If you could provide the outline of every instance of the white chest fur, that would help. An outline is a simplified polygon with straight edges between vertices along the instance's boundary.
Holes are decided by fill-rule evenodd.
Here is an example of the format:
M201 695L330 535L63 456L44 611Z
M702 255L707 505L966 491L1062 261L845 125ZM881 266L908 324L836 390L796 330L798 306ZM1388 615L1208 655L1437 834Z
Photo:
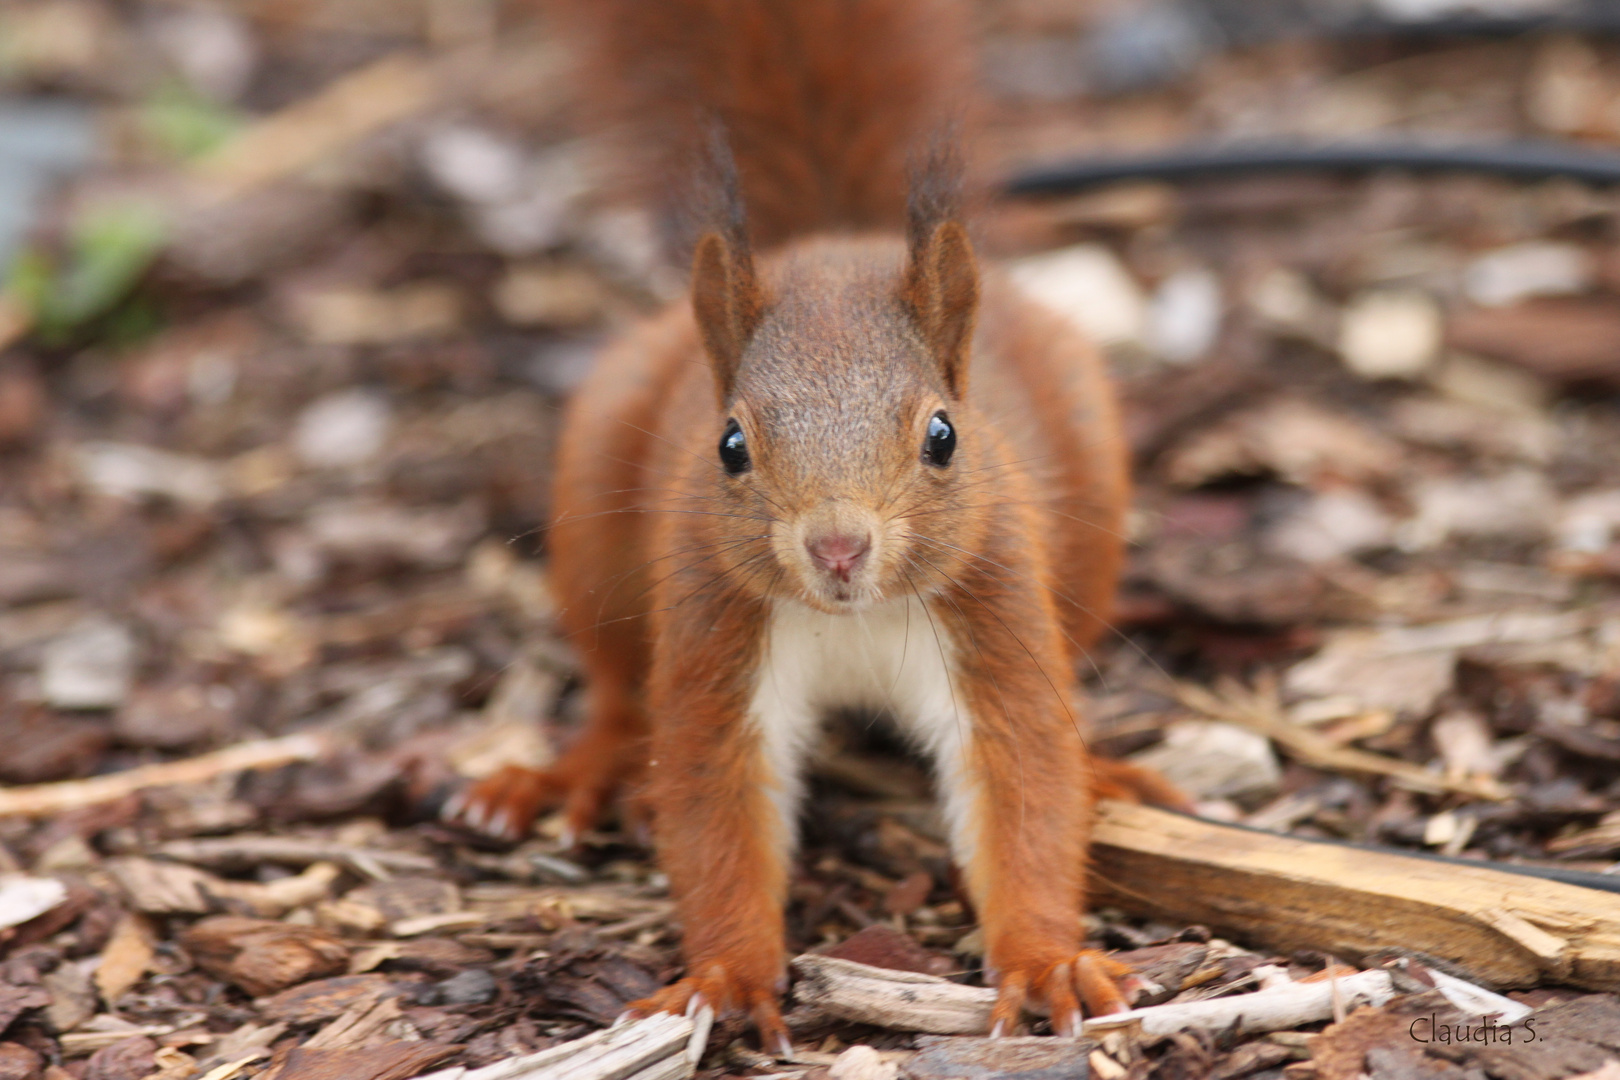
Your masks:
M914 596L850 615L829 615L793 602L778 602L773 609L750 710L773 781L772 793L783 827L790 835L800 795L802 761L823 716L832 709L859 708L887 711L918 747L934 759L954 837L961 844L970 840L961 830L966 809L963 781L970 720L956 680L953 644L943 625Z

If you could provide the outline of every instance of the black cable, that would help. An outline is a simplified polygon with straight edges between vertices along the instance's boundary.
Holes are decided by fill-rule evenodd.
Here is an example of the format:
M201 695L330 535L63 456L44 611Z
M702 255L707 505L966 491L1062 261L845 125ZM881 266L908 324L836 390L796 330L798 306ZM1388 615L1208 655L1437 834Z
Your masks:
M1361 142L1310 146L1270 141L1185 146L1143 155L1090 157L1030 169L1014 176L1005 186L1006 194L1021 196L1065 194L1125 180L1181 181L1267 173L1312 172L1364 173L1391 169L1425 173L1448 172L1481 173L1523 180L1567 178L1599 185L1620 184L1620 153L1549 141L1511 141L1477 144L1448 144L1398 139L1377 139Z
M1322 30L1329 39L1348 39L1378 37L1395 37L1415 39L1479 37L1516 37L1528 34L1557 32L1608 36L1620 33L1620 12L1594 10L1570 15L1513 16L1459 15L1419 21L1405 21L1365 17L1329 25Z
M1182 0L1182 5L1198 13L1221 30L1229 44L1247 45L1287 37L1308 37L1332 40L1379 38L1427 39L1477 37L1509 37L1552 32L1603 35L1620 34L1620 4L1607 0L1566 3L1547 9L1504 14L1465 8L1407 20L1378 12L1376 5L1326 7L1289 0Z
M1380 853L1403 854L1418 858L1463 866L1496 870L1508 873L1544 879L1575 886L1616 893L1620 893L1620 874L1608 874L1557 867L1486 861L1447 856L1426 852L1418 852L1378 845L1348 843L1349 846Z
M1528 10L1510 11L1458 3L1406 18L1371 0L1337 0L1329 5L1316 0L1155 0L1121 9L1095 26L1075 57L1092 92L1110 95L1162 85L1184 77L1212 53L1284 40L1300 40L1354 43L1385 41L1427 45L1467 39L1505 39L1551 33L1609 36L1620 34L1620 0L1570 0L1551 6L1537 5Z

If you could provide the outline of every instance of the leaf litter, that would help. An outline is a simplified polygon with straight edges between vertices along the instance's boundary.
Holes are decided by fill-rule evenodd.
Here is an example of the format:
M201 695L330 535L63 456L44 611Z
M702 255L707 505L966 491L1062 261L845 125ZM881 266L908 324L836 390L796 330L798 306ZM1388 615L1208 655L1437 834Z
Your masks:
M461 781L506 762L545 763L577 728L583 687L553 621L543 542L558 409L600 340L680 287L642 218L597 196L582 178L574 89L542 29L440 5L386 4L305 10L39 0L4 12L6 100L66 96L107 121L107 144L39 206L0 316L0 724L9 742L0 797L0 1079L201 1080L464 1076L520 1058L535 1075L572 1055L684 1055L691 1027L606 1031L624 1004L678 973L678 937L665 884L638 837L610 826L564 851L554 821L513 849L489 849L436 825L436 809ZM1097 748L1154 763L1186 786L1206 815L1310 838L1376 843L1472 859L1613 873L1620 864L1620 410L1615 197L1572 184L1390 175L1135 186L1012 207L987 222L987 245L1018 257L1016 274L1105 339L1126 400L1139 489L1117 635L1088 659ZM1263 43L1205 55L1169 82L1108 95L1056 78L1042 93L1007 70L1107 29L1095 5L986 5L998 163L1201 136L1440 127L1477 136L1562 134L1612 145L1620 56L1577 36L1428 45ZM1482 1026L1421 962L1267 953L1105 909L1087 917L1092 940L1123 953L1153 984L1138 1005L1185 1004L1369 971L1391 971L1391 998L1272 1031L1103 1032L1082 1056L1100 1077L1601 1077L1618 1070L1613 997L1551 987L1512 993L1556 1040L1414 1043L1411 1024ZM984 958L920 773L892 744L857 727L834 730L820 756L787 915L794 950L981 987ZM789 1014L802 1060L770 1062L724 1017L685 1064L711 1075L949 1076L985 1051L841 1019L802 1004Z

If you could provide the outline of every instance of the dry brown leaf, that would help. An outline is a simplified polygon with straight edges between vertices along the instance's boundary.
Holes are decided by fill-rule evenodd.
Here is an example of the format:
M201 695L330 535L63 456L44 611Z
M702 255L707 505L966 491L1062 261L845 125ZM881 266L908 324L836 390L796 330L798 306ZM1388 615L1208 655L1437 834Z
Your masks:
M190 1055L170 1046L159 1047L153 1056L154 1071L141 1080L185 1080L195 1074L198 1062Z
M372 1047L344 1049L319 1049L307 1045L294 1048L281 1063L263 1074L265 1080L402 1080L429 1071L429 1067L456 1053L461 1047L424 1041L412 1042L396 1041Z
M181 935L181 942L204 969L256 996L272 993L311 978L338 974L346 967L349 957L348 946L327 932L311 927L230 916L206 918Z
M89 976L78 963L65 963L41 977L41 984L51 997L51 1003L45 1007L45 1017L57 1031L71 1032L96 1015L97 994Z
M399 956L405 947L403 942L383 942L363 948L352 954L348 970L351 975L371 972L382 964Z
M359 1004L369 1005L380 998L398 993L386 977L376 974L364 974L333 977L288 989L256 1003L265 1016L298 1024L309 1024L335 1018Z
M1403 457L1398 444L1368 425L1303 401L1280 399L1232 415L1211 426L1196 431L1164 455L1163 473L1175 485L1192 488L1226 476L1272 474L1299 485L1312 486L1330 481L1361 483L1394 475Z
M387 1028L403 1015L398 997L389 996L359 1001L327 1024L303 1044L307 1049L350 1049L370 1045Z
M134 1035L99 1050L91 1056L84 1072L84 1080L141 1080L154 1071L157 1044L149 1037L142 1035Z
M15 1042L0 1043L0 1080L40 1080L44 1066L44 1061L40 1054L34 1050Z
M1435 1077L1454 1076L1461 1080L1462 1073L1443 1062L1425 1057L1422 1045L1414 1041L1410 1033L1415 1016L1440 1016L1448 1022L1461 1019L1438 994L1425 994L1418 998L1405 999L1384 1007L1361 1007L1345 1019L1329 1027L1311 1042L1311 1061L1316 1067L1319 1080L1355 1080L1365 1074L1368 1054L1376 1049L1399 1054L1401 1066L1430 1070Z
M224 1063L210 1070L202 1076L199 1080L228 1080L249 1065L268 1055L268 1050L260 1050L233 1061Z
M184 865L134 857L109 860L105 867L128 897L129 901L138 911L155 914L206 914L211 907L207 885L218 880L205 872Z
M127 913L118 921L102 953L94 978L95 984L103 999L110 1007L127 991L136 985L149 969L153 958L153 931L148 919L138 913Z
M51 1004L51 994L37 986L16 986L0 983L0 1035L4 1032L18 1016L29 1010L43 1007Z
M285 1033L289 1025L285 1022L260 1025L250 1022L221 1037L211 1045L208 1059L202 1063L213 1070L228 1063L237 1063L237 1067L270 1055L270 1046Z

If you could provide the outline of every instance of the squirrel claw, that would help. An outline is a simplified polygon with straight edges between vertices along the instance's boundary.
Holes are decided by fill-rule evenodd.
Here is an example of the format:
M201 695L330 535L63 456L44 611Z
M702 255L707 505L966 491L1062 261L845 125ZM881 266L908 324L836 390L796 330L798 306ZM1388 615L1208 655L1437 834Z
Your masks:
M446 801L440 815L442 820L494 839L515 843L527 835L539 811L547 804L556 801L557 785L551 773L510 765L470 785Z
M991 1037L1001 1038L1013 1032L1020 1021L1027 992L1027 978L1021 971L1007 971L1001 978L996 1002L992 1014Z
M1015 1029L1027 997L1031 997L1047 1006L1055 1035L1077 1037L1081 1032L1083 1015L1099 1016L1124 1011L1129 1007L1123 992L1135 992L1136 975L1133 969L1097 950L1084 950L1068 960L1028 971L1011 968L1001 979L997 1001L992 1013L991 1038L1002 1037Z
M567 837L575 837L595 827L630 766L618 757L605 757L600 748L577 746L574 752L546 770L510 765L473 783L447 801L440 815L443 820L496 839L514 843L526 837L541 811L559 807L563 810Z
M1129 1010L1129 1005L1124 993L1136 993L1136 987L1132 980L1139 978L1130 966L1112 958L1099 950L1084 950L1075 957L1072 965L1074 985L1080 999L1089 1015L1098 1016Z
M664 1012L695 1017L707 1010L724 1013L746 1011L759 1033L763 1050L786 1060L792 1060L792 1043L780 1014L778 994L767 978L758 983L736 977L722 965L714 964L706 976L689 976L647 998L630 1003L628 1010L643 1015Z

